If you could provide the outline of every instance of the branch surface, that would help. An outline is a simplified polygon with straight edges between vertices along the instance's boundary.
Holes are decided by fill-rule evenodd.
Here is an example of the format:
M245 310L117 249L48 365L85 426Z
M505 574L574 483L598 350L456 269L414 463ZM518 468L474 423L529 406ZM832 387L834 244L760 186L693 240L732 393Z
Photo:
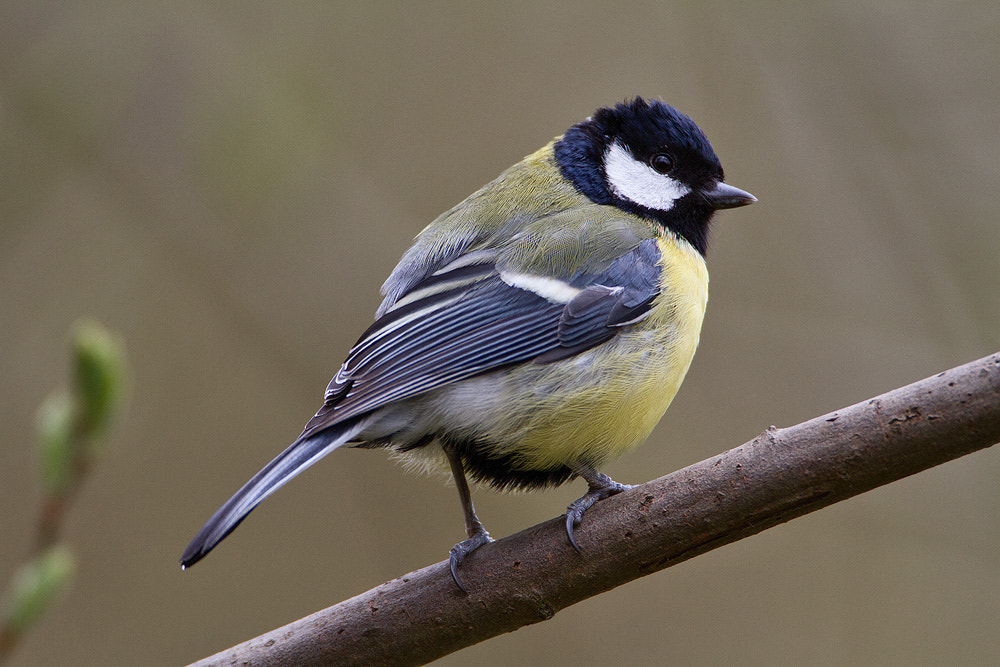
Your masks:
M748 443L598 503L589 512L577 535L583 554L577 554L567 542L563 518L556 518L480 548L463 563L463 579L470 593L462 594L451 579L447 561L434 564L195 663L199 667L247 664L255 667L383 664L418 665L519 627L548 619L569 605L789 520L1000 442L1000 357L998 353L789 428L772 427Z

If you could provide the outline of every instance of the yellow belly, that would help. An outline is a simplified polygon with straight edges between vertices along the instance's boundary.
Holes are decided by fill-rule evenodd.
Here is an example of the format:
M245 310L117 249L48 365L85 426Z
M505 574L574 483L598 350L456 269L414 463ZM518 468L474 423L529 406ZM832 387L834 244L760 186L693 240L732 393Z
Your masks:
M641 444L659 421L681 385L697 347L707 301L708 274L703 257L687 244L660 238L659 244L662 255L661 292L649 316L621 333L612 340L573 358L545 366L525 367L524 372L535 377L520 377L519 387L534 386L533 396L512 397L511 410L526 418L522 436L513 448L524 469L549 469L576 462L597 466Z

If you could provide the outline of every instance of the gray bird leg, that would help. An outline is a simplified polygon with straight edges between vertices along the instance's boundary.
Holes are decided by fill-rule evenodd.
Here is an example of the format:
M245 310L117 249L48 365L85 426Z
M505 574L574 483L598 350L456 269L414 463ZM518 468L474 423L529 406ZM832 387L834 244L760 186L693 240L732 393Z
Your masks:
M464 515L468 539L456 544L450 551L450 567L453 578L456 584L463 593L468 593L459 577L457 570L459 566L468 555L480 547L492 541L492 539L477 515L471 497L471 493L464 474L464 468L460 456L447 447L445 449L459 494Z
M566 530L570 543L577 552L582 553L575 539L574 530L581 522L583 514L596 502L634 487L630 485L620 484L589 466L576 465L571 468L588 483L589 489L586 494L569 505L566 515Z

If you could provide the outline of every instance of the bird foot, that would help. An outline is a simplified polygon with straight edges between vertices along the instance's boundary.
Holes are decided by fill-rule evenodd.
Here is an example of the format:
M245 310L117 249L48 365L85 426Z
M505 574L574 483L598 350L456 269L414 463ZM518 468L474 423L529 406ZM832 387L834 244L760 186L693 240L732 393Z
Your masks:
M454 580L459 589L464 593L468 593L457 572L458 568L467 556L480 547L488 543L493 541L488 532L480 525L479 529L475 532L467 539L455 545L450 551L450 569Z
M574 530L581 522L583 515L594 503L632 488L633 486L619 483L614 481L608 476L601 473L586 477L590 488L586 494L569 505L566 515L566 530L570 543L578 553L582 553L575 539Z

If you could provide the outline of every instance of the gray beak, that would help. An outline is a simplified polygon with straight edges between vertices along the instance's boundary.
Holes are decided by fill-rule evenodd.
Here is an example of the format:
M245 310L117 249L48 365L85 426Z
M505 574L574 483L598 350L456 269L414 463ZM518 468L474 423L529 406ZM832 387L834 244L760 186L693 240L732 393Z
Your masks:
M719 181L713 189L705 191L702 194L706 201L716 210L732 208L748 205L757 201L756 197L745 191Z

